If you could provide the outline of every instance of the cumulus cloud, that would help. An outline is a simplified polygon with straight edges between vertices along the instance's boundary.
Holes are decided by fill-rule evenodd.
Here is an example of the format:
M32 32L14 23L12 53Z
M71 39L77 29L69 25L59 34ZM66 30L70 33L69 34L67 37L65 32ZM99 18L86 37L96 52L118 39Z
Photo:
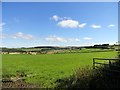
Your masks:
M92 38L90 37L85 37L82 39L87 40L92 40Z
M33 39L33 36L29 34L25 34L21 32L17 32L17 33L11 36L11 37L16 39L17 38L27 39L28 40Z
M115 25L114 24L110 24L110 25L107 26L109 27L115 27Z
M100 25L92 24L91 27L97 29L97 28L101 28L101 26Z
M74 20L70 19L66 19L68 20L63 20L59 22L58 23L59 26L65 28L84 28L86 25L86 23L83 23L79 24L79 21Z
M50 36L45 38L46 41L59 42L66 42L68 41L64 38L58 37L54 35L52 36L53 35Z
M71 19L70 17L61 17L57 15L53 15L50 19L55 21L59 21L57 23L57 25L63 28L84 28L86 25L86 23L81 23L80 25L79 21Z
M58 21L58 25L61 27L66 28L77 28L79 24L79 22L75 20L63 20L59 22Z
M82 23L81 25L80 23L78 27L80 28L84 28L86 25L86 23Z

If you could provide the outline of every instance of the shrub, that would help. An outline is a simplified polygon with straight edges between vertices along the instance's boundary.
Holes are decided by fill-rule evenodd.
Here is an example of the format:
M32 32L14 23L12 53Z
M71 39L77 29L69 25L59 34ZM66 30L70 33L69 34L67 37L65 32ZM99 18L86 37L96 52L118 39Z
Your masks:
M104 70L106 69L103 67L101 67L97 69L93 69L89 67L86 68L79 68L75 70L74 74L67 78L62 79L58 79L56 82L57 84L56 88L59 89L64 88L68 89L70 88L74 89L75 88L84 89L82 88L87 89L93 89L104 88L108 89L115 88L120 88L120 78L118 79L119 78L114 78L114 76L111 76L111 73L108 74L108 72Z

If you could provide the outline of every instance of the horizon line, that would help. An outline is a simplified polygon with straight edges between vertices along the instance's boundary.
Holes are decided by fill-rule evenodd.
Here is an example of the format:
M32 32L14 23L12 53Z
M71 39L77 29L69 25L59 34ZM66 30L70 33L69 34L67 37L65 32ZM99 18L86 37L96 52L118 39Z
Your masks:
M115 44L103 43L102 44L98 44L88 45L42 45L30 46L26 46L14 47L4 46L0 46L0 48L27 48L40 47L48 47L46 46L51 47L84 47L98 45L108 44L111 45L119 45L117 43Z

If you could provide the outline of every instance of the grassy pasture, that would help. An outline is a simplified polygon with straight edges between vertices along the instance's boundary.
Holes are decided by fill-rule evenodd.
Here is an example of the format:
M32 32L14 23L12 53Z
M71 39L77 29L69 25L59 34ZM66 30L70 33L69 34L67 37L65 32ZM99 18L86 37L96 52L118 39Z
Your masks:
M33 76L34 77L29 77L25 78L26 82L39 84L44 87L54 87L55 85L54 81L55 82L58 79L68 77L73 74L74 70L78 68L79 67L84 68L88 66L92 67L92 60L94 57L99 58L112 58L116 56L117 54L117 52L115 51L111 51L107 52L100 52L82 53L78 53L54 54L45 54L33 55L21 54L17 55L13 55L5 54L7 55L2 55L2 61L3 73L3 77L8 77L15 76L17 71L22 72L28 75L32 74Z

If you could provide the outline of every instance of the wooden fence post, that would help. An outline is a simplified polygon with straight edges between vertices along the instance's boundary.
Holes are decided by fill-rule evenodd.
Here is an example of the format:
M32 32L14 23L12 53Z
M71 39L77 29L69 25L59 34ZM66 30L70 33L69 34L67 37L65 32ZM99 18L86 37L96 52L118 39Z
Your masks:
M95 59L93 57L93 69L95 69Z
M109 60L109 69L111 66L111 60Z

